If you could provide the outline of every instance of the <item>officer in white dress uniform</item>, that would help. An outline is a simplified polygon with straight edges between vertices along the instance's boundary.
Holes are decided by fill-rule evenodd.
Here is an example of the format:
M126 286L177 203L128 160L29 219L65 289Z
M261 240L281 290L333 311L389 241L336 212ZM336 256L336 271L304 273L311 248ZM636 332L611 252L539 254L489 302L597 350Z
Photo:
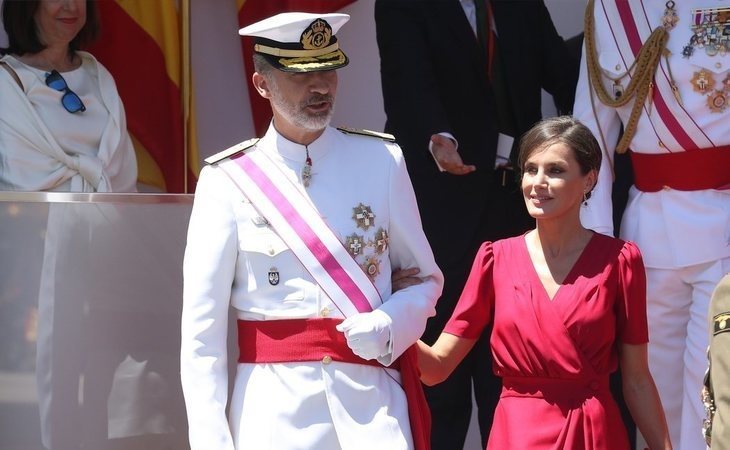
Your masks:
M255 73L252 78L254 88L272 104L273 120L263 139L242 144L210 158L199 179L190 223L184 263L184 301L182 321L181 373L193 450L224 449L384 449L414 449L406 397L399 372L390 365L419 338L441 292L443 280L424 234L401 150L383 134L337 130L329 126L337 84L336 69L348 63L333 34L350 18L344 14L284 13L241 29L239 34L255 36ZM380 295L372 311L355 314L339 324L331 336L341 340L359 363L343 362L324 352L313 361L241 362L254 353L266 353L259 341L239 336L240 355L229 405L228 400L228 313L231 306L240 326L284 325L286 348L274 348L274 353L309 352L308 341L287 342L289 330L320 320L345 318L334 299L327 293L255 205L256 199L240 190L235 181L221 166L240 156L256 155L268 158L323 219ZM419 267L422 283L391 293L391 271Z
M725 0L693 0L645 1L591 0L587 9L584 51L573 114L592 130L604 147L604 159L595 193L582 212L583 225L608 234L613 232L611 204L612 162L615 152L630 151L635 178L621 225L621 238L638 243L647 269L648 290L649 362L664 406L674 449L697 450L706 448L700 430L704 414L700 396L708 340L707 317L711 291L730 267L730 4Z

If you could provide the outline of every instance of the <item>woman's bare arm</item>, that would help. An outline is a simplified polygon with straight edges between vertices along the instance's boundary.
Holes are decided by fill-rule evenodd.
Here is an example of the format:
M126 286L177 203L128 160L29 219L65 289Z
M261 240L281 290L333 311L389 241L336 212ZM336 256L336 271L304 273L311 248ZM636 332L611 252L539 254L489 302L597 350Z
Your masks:
M419 368L421 372L421 381L425 384L431 386L440 383L446 379L463 359L475 344L476 339L469 339L460 337L446 333L441 333L439 337L432 347L419 340L417 343Z

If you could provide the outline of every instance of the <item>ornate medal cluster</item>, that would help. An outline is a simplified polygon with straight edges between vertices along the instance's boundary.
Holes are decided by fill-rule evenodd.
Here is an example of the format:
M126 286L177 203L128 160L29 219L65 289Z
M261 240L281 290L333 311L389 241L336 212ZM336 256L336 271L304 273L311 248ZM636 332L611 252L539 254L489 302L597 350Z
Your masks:
M708 57L726 56L730 50L730 6L722 6L724 7L693 9L691 15L691 25L692 34L688 43L683 49L683 56L689 59L694 55L696 50L703 50ZM707 108L714 113L720 113L726 110L730 101L730 71L726 72L724 79L716 78L712 72L705 69L701 69L694 72L691 82L694 91L707 97Z
M346 237L345 246L347 250L354 259L363 254L365 260L361 263L361 267L371 280L374 280L376 276L380 273L380 266L381 262L379 258L387 249L389 244L389 236L386 229L379 227L372 237L368 238L355 232L349 236ZM374 227L375 216L370 206L359 203L353 210L352 218L356 223L358 228L366 232L369 228ZM366 255L365 252L370 248L370 254Z
M365 236L366 232L375 226L375 215L370 206L361 203L353 208L352 218L356 224L357 228L363 230L363 235L356 232L346 237L344 245L349 254L358 261L363 270L372 281L380 274L381 256L389 248L389 234L383 227L379 227L369 238ZM278 285L280 281L280 274L277 267L271 266L268 273L268 282L273 286ZM269 226L268 221L261 216L251 219L258 226ZM269 251L269 255L274 256L274 251L272 247Z

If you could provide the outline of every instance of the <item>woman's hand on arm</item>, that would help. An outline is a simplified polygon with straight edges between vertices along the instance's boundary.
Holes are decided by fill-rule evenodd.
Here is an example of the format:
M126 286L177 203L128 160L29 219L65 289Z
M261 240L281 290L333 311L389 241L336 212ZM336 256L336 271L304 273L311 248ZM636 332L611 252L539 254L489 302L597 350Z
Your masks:
M648 445L650 450L671 450L672 446L670 440L666 421L658 392L648 367L647 350L647 344L635 345L623 343L621 347L620 361L623 384L623 392L626 403L637 426Z
M431 386L439 383L445 380L453 371L475 344L476 339L469 339L460 337L446 333L441 333L439 337L432 347L419 340L417 343L418 355L418 363L421 374L421 381L426 385Z
M423 283L423 279L417 276L420 271L420 268L412 268L408 269L394 269L391 276L392 292L396 292L405 288Z

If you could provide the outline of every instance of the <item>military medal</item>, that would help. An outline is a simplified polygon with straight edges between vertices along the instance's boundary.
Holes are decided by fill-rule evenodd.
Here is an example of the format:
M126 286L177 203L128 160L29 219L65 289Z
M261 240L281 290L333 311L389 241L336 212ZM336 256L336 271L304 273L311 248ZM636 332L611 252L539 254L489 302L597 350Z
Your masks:
M306 157L305 164L302 168L301 173L301 181L305 188L309 186L311 181L312 175L312 161L308 151L308 147L305 146L306 153Z
M725 111L728 106L728 98L730 95L730 72L722 82L722 88L710 93L707 97L707 106L713 113L720 113ZM707 91L710 91L715 82L711 77Z
M691 81L694 91L704 94L706 93L714 87L715 81L704 69L702 69L696 72L695 72Z
M279 273L276 267L272 267L269 269L268 276L268 280L270 285L274 286L279 284L280 278Z
M717 90L713 93L707 96L707 104L710 110L714 113L718 113L722 112L727 108L727 104L728 98L724 91Z
M347 237L345 245L348 252L354 257L355 257L361 253L365 244L363 236L354 233Z
M372 281L377 275L381 274L380 273L380 267L379 269L380 262L377 258L373 257L369 257L362 265L364 271Z
M379 228L375 235L375 240L374 244L376 252L379 254L381 254L387 250L388 245L389 241L389 237L387 232L384 228Z
M360 202L353 210L352 218L356 221L357 227L367 231L374 223L375 216L370 207Z
M674 28L678 22L679 18L675 9L675 1L670 0L665 3L666 8L662 17L662 25L666 30L670 30Z
M695 48L703 49L708 56L713 57L717 55L725 55L730 48L730 7L693 9L691 17L691 28L693 33L688 43L683 49L682 53L684 57L688 58L693 55Z

